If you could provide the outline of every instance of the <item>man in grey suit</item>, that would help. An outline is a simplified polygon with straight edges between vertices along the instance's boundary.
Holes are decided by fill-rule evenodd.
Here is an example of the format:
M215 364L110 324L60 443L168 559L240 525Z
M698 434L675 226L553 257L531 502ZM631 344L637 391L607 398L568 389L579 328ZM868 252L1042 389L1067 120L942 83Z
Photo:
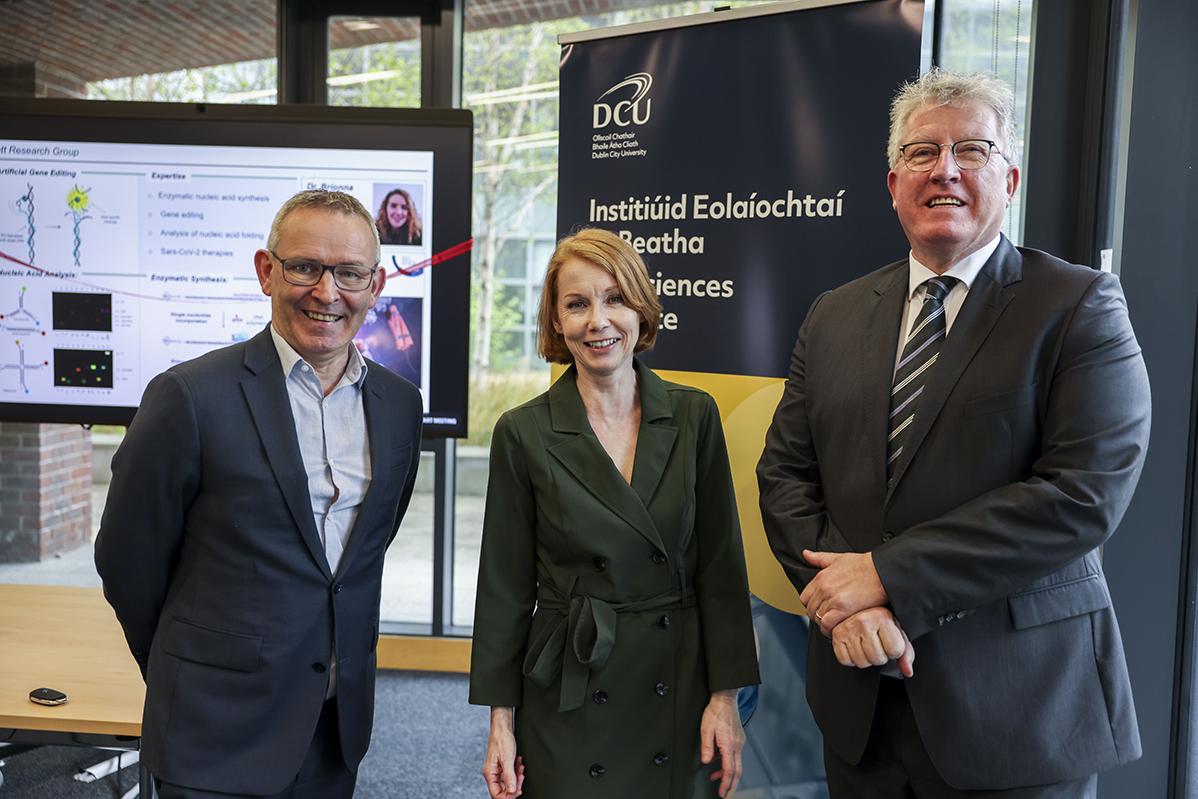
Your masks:
M152 380L113 464L113 477L94 553L103 585L147 683L141 756L157 778L162 799L243 796L338 798L353 796L357 766L368 747L372 727L375 667L383 557L408 505L419 459L422 404L417 388L358 354L352 340L383 288L378 236L371 215L355 198L338 192L312 191L297 194L280 209L255 264L263 293L271 297L271 324L250 340L178 365Z
M818 297L799 332L788 380L758 467L762 512L770 543L822 635L810 636L807 697L824 737L829 786L833 799L905 797L1086 797L1095 795L1097 772L1139 757L1141 749L1122 644L1097 550L1122 519L1140 472L1149 433L1149 383L1116 277L1012 245L998 231L1017 184L1011 90L995 79L934 71L901 89L892 106L888 183L897 215L912 248L909 257Z

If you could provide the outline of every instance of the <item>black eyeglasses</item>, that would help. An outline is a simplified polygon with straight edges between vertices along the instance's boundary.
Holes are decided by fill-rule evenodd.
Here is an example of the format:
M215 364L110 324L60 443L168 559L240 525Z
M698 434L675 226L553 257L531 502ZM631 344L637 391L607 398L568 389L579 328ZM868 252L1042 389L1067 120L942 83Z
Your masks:
M975 170L984 167L988 162L993 150L1003 155L994 141L979 139L968 139L946 144L940 144L932 142L913 142L901 145L899 149L901 157L908 169L914 172L924 172L931 171L939 161L941 149L949 147L956 164L962 170Z
M371 285L373 277L379 268L352 264L328 265L314 260L302 258L281 258L272 250L267 250L269 254L279 261L282 267L284 281L299 286L315 286L322 280L325 271L331 271L336 285L340 289L353 292L365 290Z

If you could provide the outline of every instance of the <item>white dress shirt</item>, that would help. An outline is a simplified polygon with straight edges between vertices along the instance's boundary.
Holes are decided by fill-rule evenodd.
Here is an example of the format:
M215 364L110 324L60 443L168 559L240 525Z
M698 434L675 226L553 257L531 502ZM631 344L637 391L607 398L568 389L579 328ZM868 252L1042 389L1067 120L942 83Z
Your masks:
M987 244L949 267L942 275L956 278L959 282L954 285L944 301L946 328L946 339L952 327L972 284L982 268L997 248L1001 238L999 233ZM926 295L926 288L921 284L938 275L922 264L910 252L909 259L909 273L907 299L900 324L898 344L895 359L895 373L911 327L918 314Z

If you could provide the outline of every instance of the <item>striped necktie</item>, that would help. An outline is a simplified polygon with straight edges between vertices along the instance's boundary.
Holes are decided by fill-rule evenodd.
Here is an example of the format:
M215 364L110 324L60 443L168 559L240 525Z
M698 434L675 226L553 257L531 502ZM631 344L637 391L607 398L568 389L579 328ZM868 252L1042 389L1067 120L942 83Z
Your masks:
M892 477L903 451L904 440L914 422L918 398L922 394L930 370L937 359L946 335L945 298L957 282L957 278L941 276L929 279L922 284L926 291L922 307L910 328L894 377L890 403L886 469L888 482Z

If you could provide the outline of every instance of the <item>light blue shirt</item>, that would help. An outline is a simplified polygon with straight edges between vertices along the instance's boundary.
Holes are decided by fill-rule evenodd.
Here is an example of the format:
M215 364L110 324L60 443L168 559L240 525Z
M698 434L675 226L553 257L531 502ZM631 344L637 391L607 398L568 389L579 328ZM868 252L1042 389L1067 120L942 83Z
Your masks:
M271 330L286 380L286 385L307 480L313 515L331 573L335 574L371 479L371 459L361 393L367 370L365 362L352 345L346 370L337 385L325 397L319 376L272 326Z
M362 388L367 372L367 365L352 344L346 370L333 390L326 397L316 370L301 357L272 325L271 334L280 359L305 472L314 520L331 573L336 573L371 480L371 456L362 399ZM335 652L331 660L327 698L335 694Z

